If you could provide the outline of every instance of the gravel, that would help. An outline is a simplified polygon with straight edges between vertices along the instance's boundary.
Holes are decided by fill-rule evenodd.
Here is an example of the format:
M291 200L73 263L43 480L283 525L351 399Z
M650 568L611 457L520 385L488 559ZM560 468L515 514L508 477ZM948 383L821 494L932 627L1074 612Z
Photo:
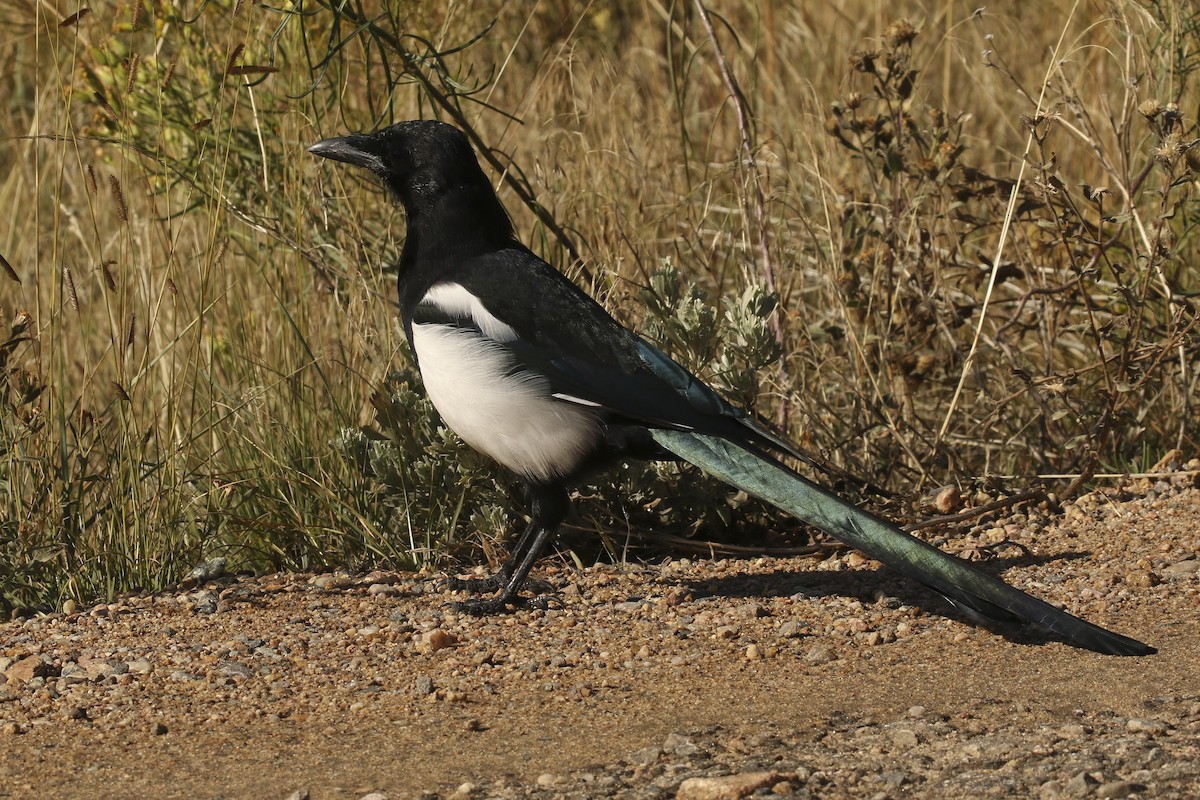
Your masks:
M0 797L206 797L413 798L1038 797L1193 797L1200 793L1200 569L1200 492L1191 473L1081 498L1057 518L1033 509L983 523L959 536L942 531L943 545L1003 572L1007 580L1099 623L1145 638L1162 652L1145 659L1118 659L1075 650L1025 630L994 632L964 625L931 593L850 552L817 561L803 559L675 560L633 568L603 564L579 571L550 558L537 574L561 599L561 608L480 619L453 611L435 573L232 575L210 563L177 590L0 624ZM999 537L1022 543L1032 554L986 548Z

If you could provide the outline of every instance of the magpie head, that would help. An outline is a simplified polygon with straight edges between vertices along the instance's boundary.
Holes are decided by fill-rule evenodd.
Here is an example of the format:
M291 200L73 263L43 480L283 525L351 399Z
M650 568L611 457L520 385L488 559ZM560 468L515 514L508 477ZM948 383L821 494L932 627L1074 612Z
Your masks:
M389 190L411 212L450 189L458 187L490 186L480 168L466 136L453 126L435 120L416 120L399 123L370 134L355 134L323 140L311 146L308 151L315 155L366 168L382 180Z

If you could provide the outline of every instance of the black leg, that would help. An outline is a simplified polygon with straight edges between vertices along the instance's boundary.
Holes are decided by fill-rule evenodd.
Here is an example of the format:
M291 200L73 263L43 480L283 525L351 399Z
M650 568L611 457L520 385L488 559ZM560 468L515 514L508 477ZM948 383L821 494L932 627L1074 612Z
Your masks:
M499 590L508 583L513 573L534 536L537 526L531 522L521 534L504 564L492 575L484 578L460 578L452 576L447 578L444 583L445 587L453 591L466 591L474 593L493 592Z
M550 600L544 597L522 598L519 593L533 565L541 555L554 532L565 515L568 507L568 498L564 486L555 485L530 485L528 494L531 500L531 523L521 536L512 554L503 567L490 579L483 579L480 583L489 583L494 579L500 592L496 597L485 600L474 600L453 604L459 610L481 615L502 611L509 605L547 608Z

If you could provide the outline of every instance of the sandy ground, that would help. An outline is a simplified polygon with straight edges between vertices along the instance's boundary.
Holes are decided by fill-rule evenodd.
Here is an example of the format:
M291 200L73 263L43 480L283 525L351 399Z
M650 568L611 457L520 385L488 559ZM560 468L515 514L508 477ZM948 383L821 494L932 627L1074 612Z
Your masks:
M573 570L549 561L535 574L561 596L562 608L478 620L449 610L435 576L418 574L226 576L165 594L125 598L109 605L0 624L0 798L99 798L626 797L1039 797L1200 797L1200 499L1194 475L1142 484L1131 500L1093 492L1052 519L1035 513L985 522L945 546L971 555L998 538L1017 540L1032 552L1004 549L981 566L1088 619L1155 644L1161 652L1145 659L1105 657L1065 646L1027 630L995 632L964 625L937 596L849 552L815 559L685 560Z

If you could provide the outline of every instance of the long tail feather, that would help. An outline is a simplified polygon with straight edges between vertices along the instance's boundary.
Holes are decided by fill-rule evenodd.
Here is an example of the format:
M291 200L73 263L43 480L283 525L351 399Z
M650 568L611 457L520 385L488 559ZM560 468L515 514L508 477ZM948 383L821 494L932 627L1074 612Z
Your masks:
M1115 655L1146 655L1156 652L1155 648L1128 637L1103 629L1027 594L914 537L829 492L766 455L747 450L724 439L686 431L658 429L651 432L659 445L724 481L766 501L833 536L890 567L935 589L956 605L994 619L1030 621L1058 635L1071 644L1097 652Z

